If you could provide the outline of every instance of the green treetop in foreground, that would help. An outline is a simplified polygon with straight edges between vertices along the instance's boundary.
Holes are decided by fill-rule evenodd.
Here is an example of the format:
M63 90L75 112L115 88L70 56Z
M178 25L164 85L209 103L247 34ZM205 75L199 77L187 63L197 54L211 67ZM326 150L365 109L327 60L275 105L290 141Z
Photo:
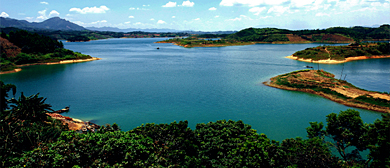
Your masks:
M385 167L390 165L390 154L388 150L390 146L390 123L389 116L383 116L382 120L377 120L372 124L363 123L357 111L353 110L342 111L338 114L334 113L328 115L326 129L323 128L325 124L313 122L307 129L308 139L298 138L284 139L281 143L269 139L266 135L257 133L251 126L240 121L222 120L213 122L197 124L195 130L189 129L187 121L174 122L170 124L159 124L149 123L125 132L120 130L117 124L104 126L96 133L89 132L85 134L69 131L59 123L49 117L41 117L50 107L43 98L33 95L26 98L23 94L20 99L5 100L4 104L11 105L1 113L0 132L0 152L1 167L367 167ZM359 151L368 149L370 153L366 159L362 159ZM1 84L2 93L10 91L8 85ZM331 149L336 149L341 156L340 158L332 154Z

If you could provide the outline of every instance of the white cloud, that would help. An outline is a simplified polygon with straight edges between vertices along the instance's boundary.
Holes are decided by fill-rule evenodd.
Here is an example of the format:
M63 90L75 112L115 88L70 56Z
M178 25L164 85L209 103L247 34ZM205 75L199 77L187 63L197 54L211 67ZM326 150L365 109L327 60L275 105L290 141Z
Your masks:
M288 1L289 0L271 0L273 1L267 0L268 1L264 0L223 0L220 2L220 6L226 6L243 5L252 7L262 5L279 5Z
M201 18L197 18L193 20L198 21L201 20L199 19Z
M190 2L189 0L185 1L184 0L181 6L189 7L193 7L194 6L194 2Z
M276 13L276 15L280 15L284 13L289 10L289 7L278 6L274 6L270 8L267 13Z
M100 21L92 22L91 24L105 23L107 23L107 21L106 20L102 20Z
M366 8L361 8L356 10L350 11L353 12L366 12L367 10L370 11L374 11L377 9L374 7L364 7Z
M78 25L85 25L85 23L80 21L71 21L74 23Z
M330 14L324 13L318 13L314 16L322 17L323 16L328 16L329 18Z
M219 16L220 15L216 15L215 18L218 18Z
M176 16L172 16L172 18L176 18Z
M162 6L163 7L176 7L176 4L178 3L169 1L168 3Z
M145 7L149 7L151 5L142 5Z
M166 22L162 20L158 20L157 24L166 24Z
M42 1L44 2L40 2L41 4L48 5L50 3L46 2Z
M218 9L214 7L213 7L212 7L207 10L214 11Z
M303 7L303 6L311 4L317 0L291 0L291 4L294 6L299 7Z
M249 8L249 12L251 12L255 14L253 15L258 15L265 10L266 10L266 7L254 7L250 9Z
M142 25L142 23L141 22L138 22L134 23L134 25Z
M2 12L0 15L0 17L4 17L5 18L10 16L5 12Z
M129 21L127 22L124 23L126 24L130 24L132 22Z
M156 19L152 18L149 20L153 21Z
M46 10L41 10L43 11L38 11L38 14L41 15L36 18L39 20L44 20L49 18L46 16Z
M32 17L25 17L26 20L31 21L35 18Z
M49 17L59 16L59 12L55 11L56 10L52 10L49 14Z
M129 8L129 10L136 10L134 9L136 8L133 7Z
M96 7L97 6L91 7L86 7L82 9L78 8L72 8L68 11L74 11L82 14L93 13L107 13L105 12L109 10L109 8L103 5L104 6Z
M134 18L134 16L130 16L127 18Z
M233 19L228 19L228 21L241 21L243 19L252 20L254 20L249 17L244 15L240 15L240 17L237 17Z

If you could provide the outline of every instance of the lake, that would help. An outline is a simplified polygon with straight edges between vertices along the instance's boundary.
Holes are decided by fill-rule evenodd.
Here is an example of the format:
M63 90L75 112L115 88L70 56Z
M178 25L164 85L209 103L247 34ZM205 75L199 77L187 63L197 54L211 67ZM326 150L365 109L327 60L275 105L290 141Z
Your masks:
M42 96L47 98L46 103L52 104L54 111L70 105L70 112L63 115L94 122L100 125L116 123L125 131L132 129L144 123L170 123L174 121L188 120L191 129L195 129L196 124L225 119L240 120L250 125L260 133L264 133L271 139L280 140L297 137L306 137L306 129L311 121L320 121L325 122L325 116L330 113L351 108L312 94L282 90L265 86L263 82L274 76L302 69L307 65L317 68L317 64L306 63L288 59L284 57L309 47L314 47L323 44L260 44L244 46L215 47L205 48L185 48L169 44L158 44L153 42L165 39L146 38L142 39L110 39L86 42L64 43L65 48L103 59L101 60L81 63L57 65L47 65L23 67L23 71L12 74L0 75L2 82L16 84L18 93L16 97L20 97L20 92L29 95L38 93ZM338 79L343 68L347 81L358 87L369 90L390 92L390 59L363 60L334 65L319 65L319 68L335 74ZM376 119L380 118L381 113L353 108L359 110L364 122L371 123Z

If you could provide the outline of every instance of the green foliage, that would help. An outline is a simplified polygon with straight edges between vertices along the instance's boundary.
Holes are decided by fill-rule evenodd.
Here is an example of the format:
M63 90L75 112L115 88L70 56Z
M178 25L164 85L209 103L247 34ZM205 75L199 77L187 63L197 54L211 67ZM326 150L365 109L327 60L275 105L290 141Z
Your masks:
M373 160L372 161L371 166L374 167L385 167L390 165L390 151L389 153L390 145L390 114L384 114L386 115L382 115L382 120L377 119L374 123L375 124L370 124L369 132L368 132L370 144L370 151L369 158Z
M199 149L199 154L198 158L201 158L201 165L208 167L263 167L261 166L269 167L271 166L276 167L280 166L284 157L283 151L281 151L276 143L272 143L264 134L259 135L249 125L245 124L241 121L236 122L232 121L221 120L214 123L212 122L205 124L197 124L195 134L200 144Z
M307 49L295 52L293 55L298 57L299 58L309 59L316 60L332 59L333 60L346 60L344 59L349 57L364 56L369 56L386 55L390 54L390 44L388 43L363 43L363 44L356 46L331 46L321 47L307 48ZM329 54L326 52L325 47L329 52Z
M6 106L1 107L8 107L8 103L11 103L11 110L3 109L0 114L0 161L1 159L0 167L7 167L18 163L18 157L20 157L24 151L28 151L39 146L41 144L51 142L57 139L63 130L67 130L67 126L65 126L59 121L52 119L45 114L46 110L50 110L50 105L45 103L46 98L38 97L38 94L27 97L22 94L20 98L17 100L13 98L10 100L5 100L8 96L7 93L12 89L14 93L17 87L9 84L5 85L0 81L2 94L2 104L6 102Z
M9 33L9 38L8 40L12 43L21 48L23 53L32 54L30 53L39 54L37 53L44 54L53 52L58 48L63 48L63 46L62 42L57 41L50 38L46 36L40 35L36 33L32 34L27 31L23 30L18 31L14 32L13 31Z
M38 63L57 62L62 60L79 59L86 59L91 58L91 56L78 53L72 51L64 48L62 43L45 36L35 33L33 34L24 30L20 30L15 32L11 31L9 34L9 41L22 49L22 53L19 54L15 57L7 57L2 51L1 62L1 71L6 71L15 69L17 64L18 65L34 63Z
M323 139L326 134L326 131L324 130L323 129L324 126L322 122L319 123L315 122L308 122L310 123L310 127L306 128L308 136L307 134L308 139L309 138L315 138L315 137Z
M360 97L355 98L355 100L367 103L376 105L386 107L390 107L390 101L388 100L383 99L379 98L374 98L370 96L366 95L361 95L363 96L358 96Z
M314 137L312 138L303 140L302 138L288 139L284 139L281 145L282 150L286 152L287 159L285 161L289 163L285 165L292 165L295 167L342 167L338 162L338 158L332 155L331 151L327 143L324 143L322 138Z
M355 161L360 161L361 157L358 151L362 151L367 149L368 143L365 139L365 136L367 136L368 125L363 123L362 119L360 117L359 112L354 110L349 109L345 111L341 111L338 115L334 113L327 115L327 122L326 131L329 136L336 142L334 144L341 157L346 161L350 160ZM356 148L349 153L347 153L347 148L352 146Z
M91 39L85 36L77 35L79 36L72 36L68 38L67 37L67 41L71 42L84 41L88 41Z
M0 90L1 88L0 95L1 106L1 110L0 112L2 113L9 108L8 106L9 102L7 98L8 98L8 91L9 93L12 89L12 93L14 97L15 96L16 90L16 86L12 84L4 84L4 82L0 80Z

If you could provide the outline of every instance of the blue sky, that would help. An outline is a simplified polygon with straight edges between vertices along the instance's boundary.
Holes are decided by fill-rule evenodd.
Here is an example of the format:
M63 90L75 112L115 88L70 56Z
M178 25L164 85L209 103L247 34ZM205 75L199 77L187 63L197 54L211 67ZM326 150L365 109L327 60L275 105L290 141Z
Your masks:
M40 22L49 18L57 16L85 27L101 27L106 26L122 28L167 28L181 30L215 31L224 30L239 30L250 27L271 27L293 29L318 29L340 26L346 27L355 26L366 26L390 24L390 0L270 0L175 0L111 0L109 1L97 0L0 0L0 16L35 22Z

